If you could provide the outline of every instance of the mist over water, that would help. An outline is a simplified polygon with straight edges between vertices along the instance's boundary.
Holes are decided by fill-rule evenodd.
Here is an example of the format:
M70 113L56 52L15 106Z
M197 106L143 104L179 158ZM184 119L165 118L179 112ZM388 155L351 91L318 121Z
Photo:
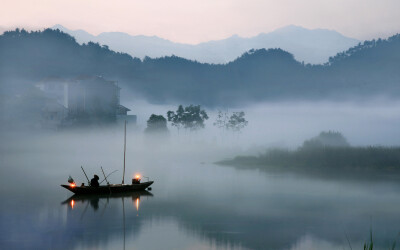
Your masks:
M137 172L156 181L150 195L140 196L140 206L136 207L137 196L76 200L73 207L68 199L72 194L58 186L70 175L79 183L86 181L79 167L83 165L90 178L94 173L100 174L100 165L108 172L118 169L109 179L111 183L120 183L122 171L122 134L119 130L105 133L63 134L41 135L19 138L26 142L11 140L6 148L2 142L2 157L1 194L4 199L0 207L2 216L1 241L6 248L60 248L77 249L94 247L100 249L123 248L124 239L123 212L125 213L125 248L144 249L193 249L262 249L267 245L277 249L306 249L310 247L330 249L345 245L345 232L351 237L354 246L359 246L366 239L371 222L376 232L376 238L383 244L395 236L399 208L400 204L397 195L400 187L396 184L385 182L368 183L347 181L330 181L296 176L262 173L252 170L241 170L213 165L212 161L228 154L214 145L191 141L176 143L170 141L158 144L154 141L147 142L137 134L128 132L127 167L126 182ZM388 203L392 206L381 206Z
M398 129L400 122L400 102L383 98L378 99L336 102L330 101L308 102L304 101L296 102L270 102L244 105L240 108L205 108L211 118L205 122L206 130L188 134L188 136L225 145L235 145L245 149L252 147L284 147L293 148L301 145L303 141L312 137L323 131L339 131L347 138L351 145L360 146L375 145L398 146L400 139L400 133ZM232 134L217 128L213 125L219 110L230 113L237 111L245 111L249 125L238 134ZM166 116L168 110L176 110L178 105L160 105L150 104L144 101L131 101L127 100L126 103L134 108L133 112L138 115L138 130L145 128L147 119L152 113ZM175 135L176 129L169 124L170 132Z
M307 30L292 25L271 34L263 34L251 39L233 36L223 41L214 41L193 46L175 44L155 37L130 36L118 32L104 33L96 37L79 30L72 36L57 29L29 31L21 27L0 34L0 207L0 249L184 249L270 249L287 250L334 249L364 249L394 249L400 240L400 110L400 34L360 42L344 37L337 32L323 29ZM118 12L123 3L113 4L105 16L117 20L120 15L112 16L112 9ZM333 4L324 6L324 11L332 12ZM242 23L246 17L239 14L236 19ZM74 195L79 191L93 193L89 195ZM86 11L88 6L80 6L76 11ZM190 8L183 6L178 12L187 12Z
M127 169L124 182L128 183L137 172L155 181L149 194L133 194L121 197L75 200L72 207L69 193L58 185L66 183L68 176L72 176L79 185L87 182L79 166L83 166L90 179L95 173L103 179L100 166L108 173L118 170L109 177L110 183L121 183L123 160L123 126L74 130L46 131L1 131L0 156L1 161L0 190L3 200L0 204L0 243L6 249L14 248L119 249L170 249L263 249L267 246L274 249L348 249L347 234L354 249L360 247L368 238L372 226L377 245L385 247L397 237L400 214L399 184L391 181L330 180L285 173L280 174L218 166L214 162L241 154L258 154L270 147L296 148L306 139L316 135L321 131L332 130L342 132L352 145L398 145L399 137L398 129L400 103L377 100L369 103L296 102L269 103L250 105L228 112L244 110L249 124L240 134L218 130L213 124L218 109L206 109L210 117L204 129L196 132L182 131L178 134L174 127L169 126L170 135L159 138L143 134L147 119L152 113L165 115L168 110L176 110L177 105L154 105L141 101L127 103L139 117L137 126L128 125L127 140Z

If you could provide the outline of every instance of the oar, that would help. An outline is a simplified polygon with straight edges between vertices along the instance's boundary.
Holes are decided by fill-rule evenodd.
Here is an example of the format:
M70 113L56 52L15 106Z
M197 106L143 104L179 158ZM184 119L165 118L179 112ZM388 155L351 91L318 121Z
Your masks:
M109 186L109 183L103 169L101 165L101 168L103 175L104 176L107 183Z
M110 194L111 194L110 184L109 183L103 169L101 165L101 169L106 181L107 181L108 186Z

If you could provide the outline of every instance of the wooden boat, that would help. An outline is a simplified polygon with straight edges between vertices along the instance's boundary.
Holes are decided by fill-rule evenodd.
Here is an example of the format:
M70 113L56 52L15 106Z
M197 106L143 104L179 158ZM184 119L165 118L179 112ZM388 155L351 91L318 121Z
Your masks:
M120 193L104 194L98 194L94 195L88 194L75 194L70 197L61 203L62 204L70 204L73 199L75 203L76 202L81 202L83 203L87 201L90 201L98 199L102 200L103 199L112 199L127 198L131 198L132 200L136 200L137 198L146 197L151 197L154 195L150 192L145 190L141 191L125 192Z
M60 186L74 193L79 195L84 194L105 194L124 193L138 191L142 191L144 190L154 183L154 181L140 182L141 180L139 175L132 179L132 184L124 184L125 172L125 167L126 145L126 122L125 120L124 137L124 158L123 173L122 184L109 184L106 176L104 172L102 166L101 169L104 176L104 180L107 180L107 185L97 186L99 187L90 186L90 182L82 166L81 167L87 179L89 186L83 186L85 185L80 186L76 185L76 184L70 176L71 182L69 179L70 185L62 185ZM151 188L148 189L151 190Z
M149 187L154 182L152 181L147 181L149 182L145 182L138 184L129 184L131 185L123 184L115 184L105 185L97 187L86 186L66 185L60 185L63 187L72 192L76 194L108 194L121 193L137 191L142 191Z

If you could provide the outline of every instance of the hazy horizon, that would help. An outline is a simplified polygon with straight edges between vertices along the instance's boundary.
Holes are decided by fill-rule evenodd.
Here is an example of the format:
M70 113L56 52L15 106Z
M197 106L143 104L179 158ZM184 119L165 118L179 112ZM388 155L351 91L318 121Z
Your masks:
M62 32L64 28L65 29L72 32L85 32L92 36L98 37L103 34L112 33L117 33L126 34L132 37L155 37L172 42L177 44L188 45L200 45L206 43L210 43L228 39L233 37L242 38L254 38L260 35L273 33L274 32L292 28L296 28L303 29L309 31L330 31L335 32L347 38L358 40L356 37L346 36L336 30L332 29L327 29L322 27L318 28L310 28L294 24L285 25L268 31L261 31L256 34L248 36L243 36L236 33L217 39L206 40L196 43L188 43L171 40L167 38L161 36L155 35L133 34L127 32L123 32L118 30L110 31L103 31L95 33L90 32L82 28L73 29L68 26L61 24L55 24L49 27L33 28L28 28L16 26L15 27L5 28L0 26L0 35L6 31L18 29L24 29L28 31L34 31L48 29L48 28L53 29L60 29ZM377 38L385 39L395 34L389 34L384 37L373 37L370 39L379 39ZM400 34L400 28L398 32Z
M0 193L4 201L0 205L0 249L126 249L227 250L261 249L294 250L327 249L394 249L400 238L400 29L400 0L282 0L202 0L139 1L135 0L106 1L102 0L2 0L0 12Z
M69 26L60 23L56 23L48 26L40 26L34 27L27 25L14 25L6 27L0 25L0 35L7 31L11 31L17 29L24 29L28 31L41 31L47 29L55 29L60 26L70 31L75 32L85 32L91 35L96 37L103 34L112 33L117 33L126 34L133 37L153 37L158 38L178 44L187 45L201 45L205 43L209 43L216 42L229 39L233 37L248 39L254 38L260 35L268 34L288 28L295 27L303 29L310 31L329 31L336 32L344 37L361 41L377 39L386 39L396 34L400 34L400 28L392 33L389 32L384 34L378 33L375 35L371 35L365 38L356 37L351 35L347 35L338 31L338 30L328 28L320 27L311 28L300 25L294 24L289 24L277 27L270 30L262 31L249 35L244 35L237 33L229 34L223 37L213 38L208 39L210 40L203 40L195 42L182 41L178 40L171 39L157 34L131 33L119 30L107 30L96 32L91 32L83 28L73 28Z
M194 44L212 40L220 40L236 34L242 37L251 37L261 33L267 33L284 26L295 25L313 29L322 28L336 31L344 35L361 40L366 40L379 37L385 38L400 31L400 18L397 13L400 6L399 1L389 0L377 2L371 0L365 1L358 0L348 1L326 1L322 3L316 0L275 2L265 1L205 1L200 2L175 0L166 2L162 1L151 2L129 1L121 1L118 5L105 1L56 1L42 0L33 5L27 0L13 1L5 0L0 11L0 29L12 29L18 27L23 27L27 29L41 29L61 24L73 30L82 29L94 35L104 32L123 32L134 35L158 36L176 42Z

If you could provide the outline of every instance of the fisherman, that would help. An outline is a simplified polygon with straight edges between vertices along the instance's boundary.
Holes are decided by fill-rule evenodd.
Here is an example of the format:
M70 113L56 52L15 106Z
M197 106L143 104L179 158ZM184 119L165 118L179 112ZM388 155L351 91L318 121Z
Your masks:
M92 187L99 187L99 183L98 180L99 182L99 177L96 175L94 175L94 178L92 178L90 183Z

